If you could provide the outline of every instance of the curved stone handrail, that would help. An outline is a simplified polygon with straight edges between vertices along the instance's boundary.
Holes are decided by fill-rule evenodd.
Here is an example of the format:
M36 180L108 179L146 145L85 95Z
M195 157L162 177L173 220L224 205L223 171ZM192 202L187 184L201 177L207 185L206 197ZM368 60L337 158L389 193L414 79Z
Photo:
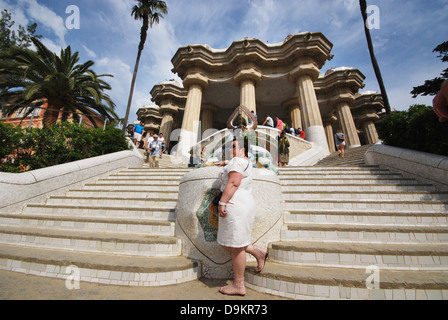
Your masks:
M5 210L7 206L19 205L29 200L38 198L65 187L79 183L91 178L122 167L141 166L143 162L143 157L134 146L134 150L123 151L73 162L40 169L21 173L0 173L0 210Z
M395 147L380 144L376 144L368 149L365 156L365 162L369 165L378 165L396 169L404 173L414 177L418 180L424 180L435 183L442 189L448 189L448 157L444 156Z

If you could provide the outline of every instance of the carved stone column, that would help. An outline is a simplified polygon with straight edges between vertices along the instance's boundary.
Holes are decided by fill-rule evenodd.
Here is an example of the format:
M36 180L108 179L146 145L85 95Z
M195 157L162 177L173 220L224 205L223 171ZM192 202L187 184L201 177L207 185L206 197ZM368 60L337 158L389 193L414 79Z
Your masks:
M332 108L338 117L339 127L343 132L346 138L346 148L352 148L361 146L357 128L356 128L351 109L355 101L355 94L364 86L363 81L365 77L359 70L351 68L340 68L324 78L324 81L327 87L328 95L329 99L328 104L330 108Z
M336 110L340 127L344 134L346 138L346 147L349 148L357 147L361 146L361 145L357 130L351 113L349 105L347 102L341 102L336 105Z
M182 156L188 162L190 149L197 141L199 127L203 90L208 89L208 78L198 72L191 74L187 75L183 81L184 87L188 88L188 92L181 130L177 151L177 156Z
M318 78L319 73L319 69L313 61L309 58L304 60L300 65L290 72L290 82L294 83L297 87L299 103L301 107L302 115L303 130L304 130L308 141L315 143L324 149L329 154L328 144L324 129L320 111L313 82Z
M175 81L171 80L155 85L150 92L152 97L151 100L160 106L159 113L161 117L160 132L164 135L166 147L168 149L170 145L173 127L178 125L176 120L179 110L183 110L185 106L188 91Z
M246 64L241 67L239 72L235 75L234 80L236 85L240 87L241 92L240 97L240 104L257 114L256 107L256 94L255 90L256 86L260 83L262 74L256 69L256 67L250 64Z
M324 127L328 143L330 153L336 152L336 148L335 145L333 128L332 124L337 121L337 118L334 116L333 116L323 119Z
M354 104L351 109L356 124L363 130L367 145L368 144L374 144L379 141L379 137L376 129L375 122L379 121L380 118L378 114L384 106L381 95L374 92L367 92L357 96Z
M163 135L165 139L165 143L166 149L168 149L170 144L170 138L173 127L174 120L174 116L178 113L178 108L175 106L171 104L165 104L160 107L160 112L162 115L162 120L160 128L160 131Z
M367 144L374 144L379 141L379 137L377 132L376 127L373 121L371 120L366 120L368 121L364 121L362 125Z
M202 106L201 119L201 132L202 136L206 130L214 128L213 127L213 123L214 113L217 112L218 108L210 104L205 104ZM203 136L201 137L203 138L207 138Z
M294 98L287 101L282 104L283 107L289 111L291 119L291 124L293 128L298 128L302 129L303 128L302 121L302 117L300 108L299 99L298 98Z

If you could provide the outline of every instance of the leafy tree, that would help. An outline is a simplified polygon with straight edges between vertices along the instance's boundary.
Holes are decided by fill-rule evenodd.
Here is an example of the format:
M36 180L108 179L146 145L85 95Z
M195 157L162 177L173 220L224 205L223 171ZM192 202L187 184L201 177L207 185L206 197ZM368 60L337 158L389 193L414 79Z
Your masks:
M5 160L0 162L0 171L9 172L19 172L25 170L33 170L74 161L130 149L131 147L120 129L108 125L104 130L101 128L92 129L73 123L65 122L56 124L46 129L32 128L28 128L24 129L0 122L0 159Z
M139 3L132 8L132 16L137 20L142 20L142 25L140 35L140 40L138 48L138 52L133 75L126 113L124 120L123 127L123 132L125 132L129 115L133 94L138 69L141 56L147 37L147 32L149 28L153 26L154 23L159 23L159 19L163 18L163 14L167 14L168 10L165 1L157 0L135 0Z
M41 35L35 35L37 25L36 23L30 24L25 28L23 26L19 25L17 33L13 29L15 22L11 20L11 14L5 9L1 12L0 25L0 52L7 50L12 46L16 46L20 48L28 48L31 44L31 37L41 38Z
M43 99L48 102L48 107L44 114L44 126L50 126L57 122L60 111L64 111L66 115L72 112L74 120L79 120L78 111L86 116L96 126L95 118L98 114L104 118L119 118L114 111L115 105L109 96L104 91L111 89L110 85L100 78L113 76L109 75L97 75L91 68L95 63L91 60L78 65L79 59L78 52L72 53L70 45L66 49L62 49L59 56L49 50L36 38L30 39L38 50L34 51L13 46L8 51L0 53L0 99L3 111L10 115L22 107L29 107L24 117L28 116L36 108L40 108Z
M437 77L430 80L426 80L424 84L420 86L414 87L411 93L415 99L419 95L427 96L428 95L435 95L438 93L443 82L448 79L448 68L441 73L441 77ZM448 62L448 41L445 41L437 46L432 52L437 52L440 54L436 57L440 58L444 62Z
M19 149L23 135L20 128L18 128L6 123L0 122L0 171L11 172L18 172L19 170L16 160L14 159L14 155Z
M432 107L423 105L413 105L406 111L394 112L382 119L377 126L378 133L380 138L384 144L414 150L442 155L448 155L448 126L438 121L438 117L433 111Z

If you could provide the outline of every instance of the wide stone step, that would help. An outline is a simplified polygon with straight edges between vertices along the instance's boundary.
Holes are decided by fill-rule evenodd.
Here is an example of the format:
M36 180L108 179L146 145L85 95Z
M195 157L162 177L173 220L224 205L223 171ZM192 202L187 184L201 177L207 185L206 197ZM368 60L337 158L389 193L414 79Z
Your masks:
M131 193L141 193L158 192L161 190L168 192L179 192L179 183L168 184L162 185L164 186L149 183L137 185L135 184L108 183L103 183L101 184L86 184L83 186L83 190L94 190L111 191L115 191Z
M167 178L167 177L180 180L187 172L182 172L178 173L170 171L168 172L159 172L148 171L144 172L119 172L115 174L112 174L107 177L112 178L119 178L140 179L148 179L152 178L163 177Z
M437 201L448 201L448 192L434 192L412 191L406 191L408 192L400 191L348 191L344 189L330 191L294 191L283 191L283 198L286 200L316 200L314 201L342 199L353 200L397 200L428 201L436 200Z
M349 224L309 223L307 224L303 223L297 224L290 223L283 226L281 233L281 241L311 241L334 242L343 242L366 243L370 242L377 243L401 243L405 244L412 243L418 244L419 243L448 243L448 225L439 226L429 225L381 225Z
M67 251L0 244L0 269L4 270L53 278L65 279L74 274L74 267L78 268L81 282L91 282L110 285L137 286L157 286L172 285L198 279L200 275L200 263L183 257L150 257L81 252L77 251Z
M399 178L395 179L383 178L372 177L364 178L355 178L348 176L336 179L323 179L315 178L317 179L309 178L292 178L290 179L280 178L281 186L297 185L298 182L301 182L305 184L322 185L361 184L366 184L364 185L375 184L419 184L418 180L406 178Z
M429 244L412 245L396 244L383 244L369 243L365 244L355 243L328 243L305 241L300 242L278 242L272 243L269 253L270 260L275 262L294 265L311 266L345 267L356 268L365 268L371 265L375 265L381 269L410 270L443 270L448 271L448 244L439 245Z
M448 216L446 213L438 211L393 211L389 210L379 211L349 211L345 210L341 211L322 210L318 211L302 210L290 210L288 214L285 215L285 223L318 223L353 224L353 223L374 225L378 224L415 225L421 224L426 225L433 225L437 226L444 225L448 225Z
M416 191L427 191L425 192L437 191L437 189L434 185L426 184L419 184L415 183L411 184L364 184L360 183L356 184L307 184L298 180L295 184L291 183L282 187L283 193L294 192L337 192L342 190L345 192L396 192L403 191L401 192Z
M351 172L358 171L373 172L377 171L382 172L391 172L387 169L382 169L378 166L369 166L365 165L363 166L347 166L343 167L339 166L329 167L318 167L314 166L312 167L294 166L290 166L278 168L280 175L286 172L333 172L337 171L337 172L341 171L349 173Z
M174 209L177 203L177 197L173 198L148 197L146 198L134 197L136 198L118 197L105 197L85 196L81 197L73 196L51 196L46 200L46 204L55 205L63 204L66 205L87 205L104 206L105 208L109 206L116 206L139 207L147 208L156 207L163 207L170 208Z
M127 198L152 198L150 197L165 199L176 198L177 200L178 194L178 188L171 189L165 188L162 190L159 188L155 188L152 190L147 190L146 187L144 191L136 192L133 190L117 190L101 188L96 189L74 189L66 192L65 196L84 197L90 196L95 197L119 197L119 196Z
M161 179L148 180L140 179L110 179L104 178L106 179L98 179L96 183L96 185L124 185L128 186L132 185L144 187L147 186L157 186L161 187L170 186L174 186L179 185L179 181L173 181L173 179L168 179L170 178L165 179L161 178ZM92 184L87 184L85 185L89 186Z
M357 269L329 267L303 266L294 266L281 264L269 261L261 273L256 273L255 267L251 262L245 273L246 286L258 291L295 299L346 299L399 300L423 300L448 299L448 271L403 271L375 269Z
M291 173L285 174L287 173L282 173L279 177L281 181L285 180L296 179L300 180L307 179L340 179L344 178L344 179L348 178L353 179L375 179L379 180L383 179L400 179L404 177L400 174L388 173L375 174L369 173L360 173L353 172L349 173L305 173L299 174Z
M77 216L91 216L112 217L117 218L121 217L126 218L143 218L168 221L175 221L175 211L173 208L161 207L141 208L137 207L115 206L117 207L109 206L79 205L60 205L38 204L29 204L23 208L22 213L27 214L45 214Z
M174 236L174 223L168 221L145 219L140 218L136 219L103 217L83 216L67 216L45 215L10 214L0 214L0 225L7 226L30 228L44 228L49 229L100 232L125 233L146 235L155 236Z
M134 168L126 168L126 169L119 172L148 172L148 170L152 171L153 172L189 172L193 169L184 167L171 168L173 167L167 168L151 168L141 167L138 167Z
M346 210L350 211L369 210L375 211L380 210L411 211L434 211L447 212L448 205L448 201L432 200L420 200L416 201L412 200L384 200L384 199L372 201L371 199L361 199L357 200L349 199L323 199L321 200L285 200L285 206L286 210L306 209L307 210L323 209L332 210Z
M153 236L133 234L113 233L109 232L105 233L96 232L96 233L80 231L59 229L33 228L16 227L0 226L0 243L54 249L83 251L88 252L104 252L125 255L152 256L176 256L181 254L181 247L180 240L174 237L164 236Z

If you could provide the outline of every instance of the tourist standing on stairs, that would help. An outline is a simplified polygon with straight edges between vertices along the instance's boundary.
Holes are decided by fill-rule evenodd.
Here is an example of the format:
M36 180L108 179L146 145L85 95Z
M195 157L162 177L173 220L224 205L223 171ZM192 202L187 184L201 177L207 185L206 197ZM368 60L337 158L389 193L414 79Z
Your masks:
M280 135L277 139L278 139L278 163L280 167L282 167L286 166L289 162L289 151L290 143L287 137L286 136L286 132L282 131Z
M134 144L137 146L135 147L139 147L140 141L142 140L142 136L144 132L143 122L139 122L139 124L136 124L133 129L133 136Z
M221 190L223 191L219 205L219 224L217 237L217 241L225 250L231 250L234 275L234 279L232 283L226 286L220 288L219 292L230 295L246 295L244 275L246 264L246 252L254 256L257 261L257 266L256 271L261 272L264 267L265 261L268 255L267 250L251 244L251 237L253 224L255 216L255 202L252 195L252 190L253 168L248 158L248 137L238 139L234 138L233 143L233 157L229 164L223 168L220 174L220 178L222 182Z
M153 141L148 145L149 153L149 167L156 167L160 166L158 165L157 156L159 156L159 158L162 158L162 146L160 141L158 141L158 135L154 135L153 137Z
M342 132L342 130L338 130L335 135L335 143L340 156L341 156L343 159L345 155L344 151L346 143L345 142L345 136Z

